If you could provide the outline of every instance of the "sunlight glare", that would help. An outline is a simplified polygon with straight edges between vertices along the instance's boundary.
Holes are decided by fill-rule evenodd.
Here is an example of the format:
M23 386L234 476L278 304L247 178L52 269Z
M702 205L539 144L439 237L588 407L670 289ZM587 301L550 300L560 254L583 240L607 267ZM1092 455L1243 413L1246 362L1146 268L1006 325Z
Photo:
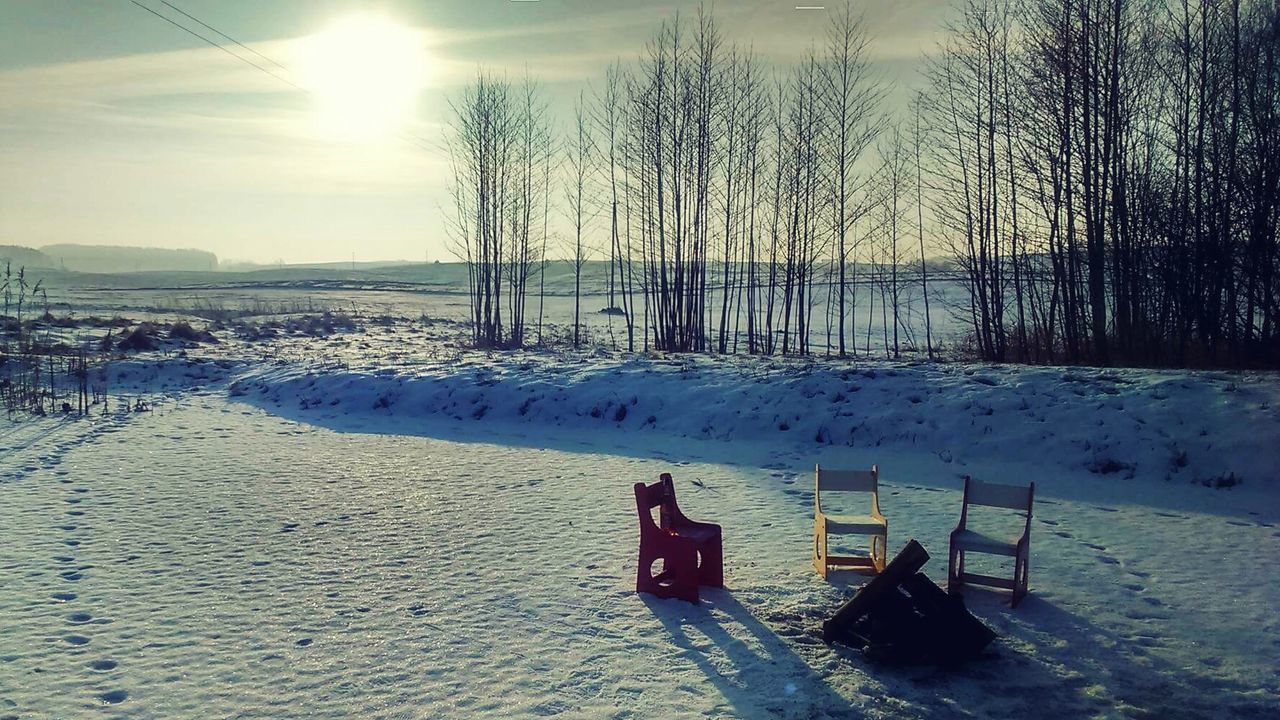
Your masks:
M319 106L318 125L325 136L350 140L371 140L389 137L412 116L419 93L426 80L427 60L422 36L411 28L384 16L358 15L341 19L319 33L304 39L300 47L297 65L302 83L317 100Z

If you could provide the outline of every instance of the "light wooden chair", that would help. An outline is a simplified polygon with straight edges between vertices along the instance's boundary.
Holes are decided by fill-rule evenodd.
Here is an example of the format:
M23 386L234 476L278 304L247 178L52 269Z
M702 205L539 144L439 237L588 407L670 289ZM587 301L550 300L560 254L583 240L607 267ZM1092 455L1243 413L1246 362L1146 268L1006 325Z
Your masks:
M958 593L967 582L1012 590L1011 606L1015 608L1028 591L1029 539L1035 483L1025 486L1018 486L978 482L966 475L961 517L950 537L948 592ZM1025 512L1025 525L1019 537L1003 539L967 529L969 505L993 507ZM973 552L1009 556L1015 559L1014 576L1012 580L993 576L965 572L964 565L966 552Z
M887 557L887 520L881 513L878 501L878 467L873 465L870 470L839 470L823 469L819 464L815 470L815 504L813 564L820 575L825 579L830 568L834 566L878 573L884 569ZM867 515L827 514L822 508L822 493L851 492L869 493L871 513ZM837 535L865 535L871 537L869 556L831 556L828 552L828 534Z

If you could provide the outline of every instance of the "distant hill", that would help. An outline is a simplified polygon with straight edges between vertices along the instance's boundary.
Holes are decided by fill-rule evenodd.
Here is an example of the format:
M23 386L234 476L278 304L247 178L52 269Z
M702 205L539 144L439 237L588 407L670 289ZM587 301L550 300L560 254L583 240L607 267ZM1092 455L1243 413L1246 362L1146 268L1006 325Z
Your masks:
M150 271L212 271L218 269L217 255L202 250L63 244L43 246L40 250L51 262L45 266L80 272L111 273Z
M41 268L57 268L57 263L41 251L27 247L7 245L0 245L0 272L4 271L2 265L10 264L15 272L20 267Z
M374 270L407 266L416 266L423 265L422 261L391 260L387 261L338 261L307 263L264 263L248 261L224 260L219 263L218 269L222 271L239 272L247 272L285 268L315 270Z

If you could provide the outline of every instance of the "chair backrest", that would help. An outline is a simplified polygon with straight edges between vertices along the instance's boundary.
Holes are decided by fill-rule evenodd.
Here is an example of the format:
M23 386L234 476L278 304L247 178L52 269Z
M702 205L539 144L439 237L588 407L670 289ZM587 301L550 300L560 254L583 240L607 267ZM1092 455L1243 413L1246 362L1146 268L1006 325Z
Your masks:
M678 511L675 500L674 482L672 476L667 473L662 473L658 482L648 485L644 483L634 483L634 489L637 505L637 509L642 525L646 524L653 525L652 508L660 507L659 521L655 527L668 528Z
M649 485L642 483L635 483L634 487L636 495L638 507L645 509L650 509L663 503L667 500L669 492L669 486L661 480L659 482Z
M1008 485L982 482L966 477L964 502L968 504L1020 510L1029 513L1032 508L1034 489L1034 482L1027 486Z
M842 470L824 469L818 464L815 469L816 477L816 489L820 492L869 492L874 493L878 491L878 468L874 464L870 470Z

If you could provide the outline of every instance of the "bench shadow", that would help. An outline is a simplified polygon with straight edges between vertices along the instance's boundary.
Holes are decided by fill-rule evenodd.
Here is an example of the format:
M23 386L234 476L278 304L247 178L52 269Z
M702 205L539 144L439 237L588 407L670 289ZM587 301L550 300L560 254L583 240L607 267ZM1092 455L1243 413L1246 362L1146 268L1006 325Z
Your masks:
M739 602L728 589L701 588L702 602L697 607L678 600L664 600L648 595L640 596L671 636L672 643L682 650L683 657L697 665L732 707L731 716L737 718L862 718L863 714L854 709L846 699L834 691L823 678L776 633Z

